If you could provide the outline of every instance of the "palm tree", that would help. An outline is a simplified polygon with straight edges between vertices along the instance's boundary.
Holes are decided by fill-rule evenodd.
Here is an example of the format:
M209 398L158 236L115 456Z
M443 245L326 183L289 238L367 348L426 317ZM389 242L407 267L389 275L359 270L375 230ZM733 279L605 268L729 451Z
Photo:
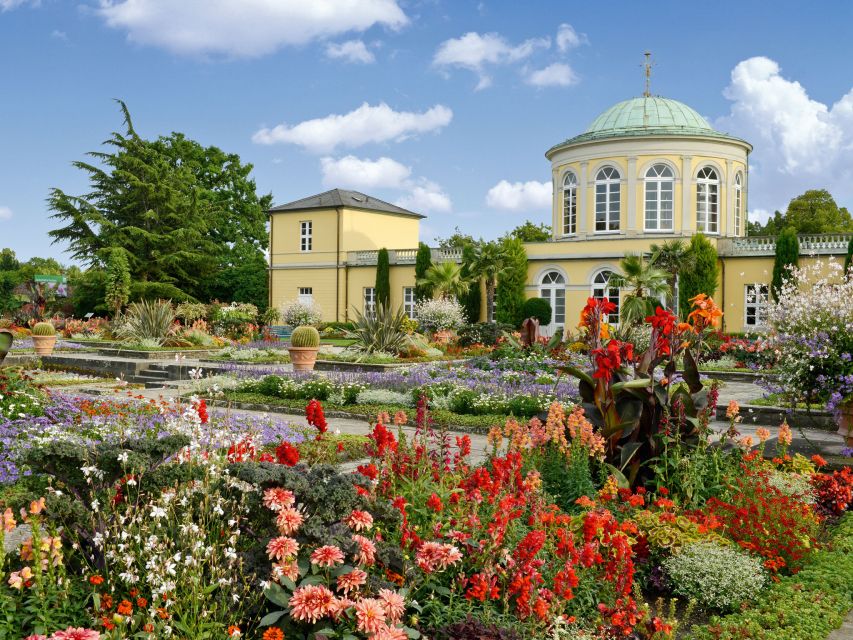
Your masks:
M456 297L466 293L471 283L462 278L460 266L453 262L448 261L431 265L423 277L416 282L420 286L429 286L435 296L446 299Z
M475 281L479 282L481 278L485 280L486 291L487 321L494 322L494 302L497 279L506 267L506 258L501 246L495 242L480 242L475 249L474 257L468 268Z
M670 308L677 311L678 307L679 279L679 272L691 269L695 261L695 256L690 244L680 239L663 242L661 245L654 244L650 245L651 255L650 263L668 273L670 277L668 281L672 293L668 297Z
M670 290L667 273L651 264L642 254L627 254L620 262L621 274L613 274L610 278L608 286L629 289L630 293L623 299L621 314L623 320L629 324L640 324L646 316L652 314L661 297L669 294Z

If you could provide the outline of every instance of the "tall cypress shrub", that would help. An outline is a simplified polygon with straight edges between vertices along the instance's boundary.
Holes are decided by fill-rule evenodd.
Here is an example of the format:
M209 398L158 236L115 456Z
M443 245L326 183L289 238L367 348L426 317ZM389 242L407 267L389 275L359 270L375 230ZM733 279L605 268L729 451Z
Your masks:
M503 250L506 256L507 266L498 281L496 291L496 320L501 323L511 324L512 326L519 327L524 319L525 287L527 279L527 255L522 241L516 238L507 237L501 240Z
M376 300L378 305L386 307L390 306L390 267L388 250L383 247L378 251L376 272L375 289Z
M797 266L799 258L799 243L796 228L789 226L784 229L777 237L773 270L771 291L774 300L777 300L784 282L790 276L789 265Z
M465 311L466 317L470 323L475 323L479 321L481 309L481 281L479 280L472 281L466 293L459 297L458 301L463 307ZM461 275L464 280L469 280L471 277L471 271L470 267L475 257L475 245L469 242L464 245L462 251L462 264Z
M114 318L118 317L121 310L128 302L130 296L131 278L127 259L123 250L117 249L111 251L107 262L105 304L113 313Z
M428 299L432 298L432 291L430 287L426 285L417 284L426 274L432 264L431 257L431 250L429 246L421 242L416 255L415 274L416 279L415 296L417 301Z
M694 235L690 240L690 249L694 257L693 263L679 275L679 307L681 316L685 319L691 310L690 299L701 293L714 297L718 285L719 273L718 256L715 248L702 233Z
M851 265L853 264L853 239L852 237L847 246L847 251L845 259L844 268L845 278L849 278Z

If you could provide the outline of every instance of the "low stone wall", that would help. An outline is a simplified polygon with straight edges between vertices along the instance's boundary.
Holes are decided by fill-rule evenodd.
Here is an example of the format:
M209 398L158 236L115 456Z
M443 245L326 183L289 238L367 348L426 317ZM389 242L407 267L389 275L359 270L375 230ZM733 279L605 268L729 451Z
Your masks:
M789 409L781 407L741 404L740 413L745 423L756 423L760 425L779 425L784 418L791 427L815 429L830 431L835 431L837 427L834 416L829 412L817 410L807 411L803 409ZM727 405L717 405L717 420L726 421Z

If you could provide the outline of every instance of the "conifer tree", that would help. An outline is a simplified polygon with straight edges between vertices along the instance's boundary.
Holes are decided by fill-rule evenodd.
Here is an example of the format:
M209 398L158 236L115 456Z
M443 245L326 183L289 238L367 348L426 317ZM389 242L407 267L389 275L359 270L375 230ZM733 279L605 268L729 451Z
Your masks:
M427 285L422 283L432 263L431 259L432 255L430 247L424 243L420 242L416 256L415 273L416 282L415 293L416 300L419 301L432 298L432 293L431 288Z
M715 248L703 234L699 233L692 237L690 243L690 251L693 257L690 265L679 274L679 302L680 314L684 319L690 313L691 309L690 299L701 293L711 296L715 295L718 284L719 273L718 256Z
M113 311L113 316L117 317L129 300L131 280L127 258L122 250L115 250L110 253L107 263L105 305Z
M383 247L378 251L375 284L375 292L377 304L386 307L390 306L390 273L389 254L387 249Z
M851 238L847 246L847 250L845 259L844 268L845 278L850 278L850 269L853 264L853 238Z
M788 226L784 229L776 239L776 245L772 279L771 292L774 300L778 299L780 292L785 280L787 280L790 274L789 265L794 266L798 266L799 254L799 243L796 228Z
M516 238L506 237L501 240L501 247L505 262L503 271L497 282L496 293L496 318L498 322L509 324L518 327L524 319L525 288L527 279L527 256L522 241Z

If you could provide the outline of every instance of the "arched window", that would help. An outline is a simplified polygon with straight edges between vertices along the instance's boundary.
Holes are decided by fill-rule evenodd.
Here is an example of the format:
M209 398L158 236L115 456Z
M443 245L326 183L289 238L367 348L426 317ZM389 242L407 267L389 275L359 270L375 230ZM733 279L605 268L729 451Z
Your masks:
M619 172L614 167L604 167L597 173L595 183L596 203L595 212L596 210L595 232L605 232L618 231L620 227L620 205L621 185Z
M614 272L607 270L603 270L596 274L593 280L591 293L593 298L598 299L606 299L613 303L616 307L615 311L607 315L603 320L608 323L614 325L619 323L620 303L620 291L618 287L609 287L609 281Z
M735 175L734 196L734 227L735 225L734 236L741 236L742 209L743 199L742 193L743 187L743 175L739 172Z
M699 172L697 176L697 230L704 233L713 234L719 234L719 179L715 170L710 167L704 167Z
M576 233L577 229L577 190L578 182L574 173L569 172L564 176L563 187L563 235L572 235Z
M540 327L544 335L552 335L558 328L565 324L565 297L566 281L564 276L558 271L553 270L545 272L540 279L540 297L546 300L550 303L552 311L552 316L550 324L545 327Z
M664 164L655 164L647 170L645 177L645 231L673 231L673 209L674 175L672 169Z

